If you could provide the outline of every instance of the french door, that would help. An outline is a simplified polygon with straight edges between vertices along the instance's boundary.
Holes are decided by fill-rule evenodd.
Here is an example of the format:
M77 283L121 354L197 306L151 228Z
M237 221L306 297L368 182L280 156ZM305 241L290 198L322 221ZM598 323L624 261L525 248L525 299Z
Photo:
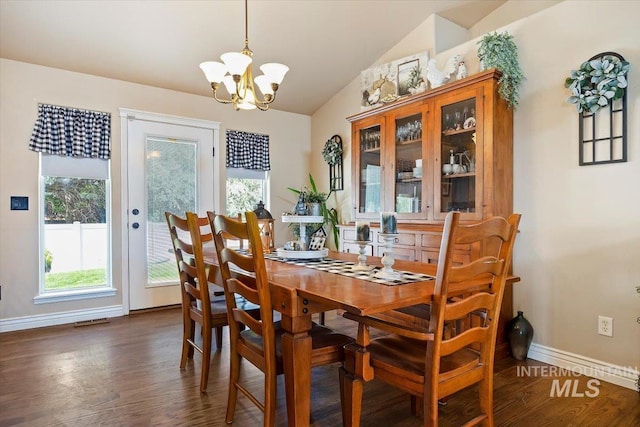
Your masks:
M128 274L125 279L128 283L129 309L133 310L177 304L181 302L176 263L164 215L166 211L183 215L187 210L203 214L208 210L217 210L217 176L213 154L218 136L218 123L156 115L128 110L126 114L126 161L127 191L125 220L128 255L126 259Z

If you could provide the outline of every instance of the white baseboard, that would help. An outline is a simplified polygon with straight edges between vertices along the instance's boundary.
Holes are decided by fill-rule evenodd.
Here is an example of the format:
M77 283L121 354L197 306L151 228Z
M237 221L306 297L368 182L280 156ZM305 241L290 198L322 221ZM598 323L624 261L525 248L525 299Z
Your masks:
M636 382L640 373L638 367L624 367L593 359L580 355L533 343L530 348L528 354L529 358L565 369L627 388L637 390Z
M105 318L125 316L126 312L123 305L115 305L91 309L79 310L20 317L5 319L0 320L0 333L14 331L44 327Z

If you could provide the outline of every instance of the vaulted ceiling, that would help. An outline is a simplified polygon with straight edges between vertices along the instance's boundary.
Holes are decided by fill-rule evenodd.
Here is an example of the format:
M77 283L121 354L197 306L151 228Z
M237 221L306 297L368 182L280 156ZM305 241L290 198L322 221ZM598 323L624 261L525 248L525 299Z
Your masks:
M221 53L241 50L244 45L244 2L239 0L215 1L67 0L0 0L0 57L30 63L206 96L211 95L211 88L198 67L200 62L219 59ZM254 53L254 63L281 62L291 67L277 95L275 109L310 115L432 14L437 14L468 29L506 1L500 0L358 1L336 0L252 0L248 2L249 20L249 44Z

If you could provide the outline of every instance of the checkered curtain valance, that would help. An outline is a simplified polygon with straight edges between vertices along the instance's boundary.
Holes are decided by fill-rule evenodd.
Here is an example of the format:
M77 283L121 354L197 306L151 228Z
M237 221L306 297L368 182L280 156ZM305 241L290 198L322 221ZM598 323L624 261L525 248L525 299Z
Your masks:
M231 130L226 130L226 166L229 168L240 168L266 171L270 170L269 143L269 136L267 135Z
M45 104L38 104L38 115L29 144L29 149L34 151L63 156L97 158L106 160L110 159L110 145L111 117L109 113L77 109Z

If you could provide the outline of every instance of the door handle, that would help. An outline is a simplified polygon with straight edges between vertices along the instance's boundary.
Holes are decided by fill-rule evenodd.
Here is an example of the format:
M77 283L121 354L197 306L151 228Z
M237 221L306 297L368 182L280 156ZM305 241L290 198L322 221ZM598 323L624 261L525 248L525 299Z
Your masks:
M139 224L138 222L134 222L132 225L133 229L137 229L139 228Z
M139 214L139 210L137 209L133 209L132 212L133 215L137 215Z

